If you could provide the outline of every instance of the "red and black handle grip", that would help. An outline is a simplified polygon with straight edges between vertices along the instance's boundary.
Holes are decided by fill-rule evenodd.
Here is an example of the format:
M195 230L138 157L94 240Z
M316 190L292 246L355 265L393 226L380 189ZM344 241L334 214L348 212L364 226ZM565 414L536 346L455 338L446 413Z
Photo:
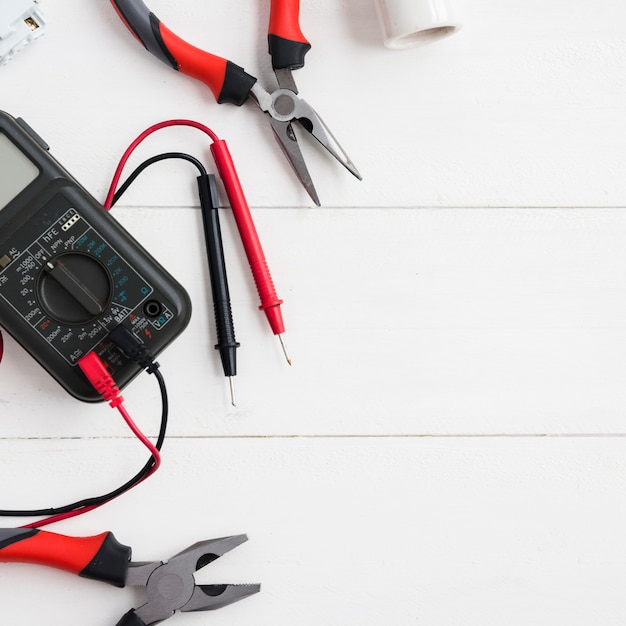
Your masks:
M310 50L311 45L302 33L299 24L299 10L300 0L272 0L271 4L268 36L269 52L272 58L272 69L298 69L304 66L306 53Z
M131 554L131 548L119 543L111 532L89 537L72 537L35 529L9 528L11 529L0 529L0 562L15 562L42 565L59 569L87 578L104 582L124 588Z
M250 75L241 67L223 58L204 51L188 43L169 30L148 8L142 0L110 0L122 20L131 32L145 48L160 60L176 70L188 75L206 84L212 91L218 103L230 103L239 106L245 102L252 88L256 82L256 78Z

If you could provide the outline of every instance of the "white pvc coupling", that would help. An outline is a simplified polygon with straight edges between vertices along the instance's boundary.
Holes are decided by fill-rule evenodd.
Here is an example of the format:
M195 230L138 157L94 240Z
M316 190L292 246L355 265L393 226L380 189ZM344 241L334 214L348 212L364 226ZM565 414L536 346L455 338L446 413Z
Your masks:
M388 48L399 49L409 48L429 43L450 35L457 31L461 26L460 18L450 0L375 0L383 33L384 43Z

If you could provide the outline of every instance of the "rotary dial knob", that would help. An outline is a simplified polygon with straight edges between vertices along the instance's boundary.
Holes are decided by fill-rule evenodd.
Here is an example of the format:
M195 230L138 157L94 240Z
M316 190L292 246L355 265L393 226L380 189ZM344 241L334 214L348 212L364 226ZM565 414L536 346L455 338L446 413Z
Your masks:
M82 253L69 252L47 261L40 275L37 287L37 293L42 307L51 317L60 322L72 325L84 324L95 319L105 311L111 301L112 291L112 282L109 272L97 259Z

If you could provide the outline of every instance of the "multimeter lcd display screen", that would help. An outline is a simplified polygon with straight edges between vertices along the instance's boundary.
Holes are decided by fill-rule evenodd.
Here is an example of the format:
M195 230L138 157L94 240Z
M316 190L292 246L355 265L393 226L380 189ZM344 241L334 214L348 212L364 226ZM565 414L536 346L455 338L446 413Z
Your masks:
M36 179L39 174L39 170L37 166L19 150L8 137L0 132L0 211L14 198L32 182Z

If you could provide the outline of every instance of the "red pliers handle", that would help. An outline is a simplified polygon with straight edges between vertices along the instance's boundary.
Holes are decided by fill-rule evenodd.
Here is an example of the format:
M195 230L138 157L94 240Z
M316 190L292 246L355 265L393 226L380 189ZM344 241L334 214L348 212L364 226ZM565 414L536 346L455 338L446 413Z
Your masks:
M119 15L128 28L147 50L169 66L206 84L212 91L218 103L230 103L239 106L245 102L257 79L249 74L241 67L223 58L204 51L184 41L164 25L148 8L142 0L111 0ZM302 33L299 24L299 0L272 0L271 4L268 43L274 69L298 69L304 65L304 58L311 46Z
M63 570L83 577L101 581L120 587L125 585L131 554L131 548L118 542L110 531L92 537L72 537L34 529L0 529L0 562L21 562L47 566Z

